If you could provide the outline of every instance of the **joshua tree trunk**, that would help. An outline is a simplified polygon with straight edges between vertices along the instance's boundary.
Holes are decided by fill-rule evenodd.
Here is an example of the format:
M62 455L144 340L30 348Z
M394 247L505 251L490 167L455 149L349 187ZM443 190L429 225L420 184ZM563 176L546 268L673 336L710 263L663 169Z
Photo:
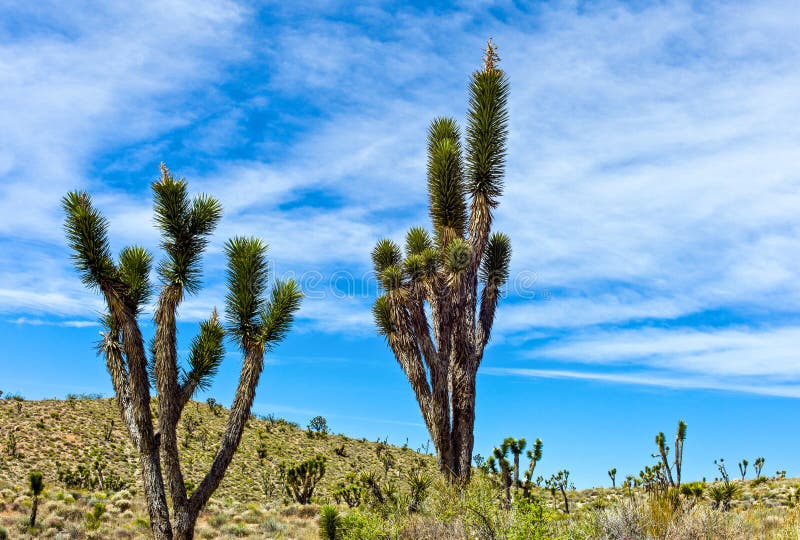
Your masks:
M31 513L29 521L29 527L31 528L35 527L37 517L38 509L38 497L34 497L32 503Z
M176 313L185 293L198 290L201 254L222 213L217 200L203 194L190 201L185 180L175 180L163 164L160 180L152 185L156 218L167 258L157 267L162 283L154 319L156 328L152 359L152 372L157 392L158 430L153 425L147 355L137 318L151 291L149 278L152 256L140 246L122 249L118 263L111 258L105 218L93 208L88 194L73 192L64 197L67 236L84 283L102 291L109 313L102 319L107 328L102 344L121 416L140 460L144 490L153 537L158 540L191 539L199 512L219 485L240 441L263 367L263 354L286 335L302 296L294 281L276 282L268 299L266 293L268 276L265 245L256 238L233 238L224 245L228 260L227 331L235 337L244 355L240 380L222 441L210 470L191 497L187 497L178 449L177 428L183 409L196 390L208 386L224 356L223 340L226 332L214 311L210 319L200 324L200 333L192 342L187 369L179 368L176 335ZM168 484L174 522L170 521L164 478Z
M561 486L559 488L561 492L563 499L565 507L565 513L569 514L570 512L569 506L569 502L567 494L565 487Z
M507 280L510 261L510 239L501 233L490 234L493 208L497 206L502 190L508 117L507 107L508 84L505 75L497 66L499 59L490 40L482 69L473 74L470 90L470 109L463 153L461 132L453 119L438 118L431 123L428 140L428 185L433 234L422 228L412 228L407 235L404 256L397 244L387 239L381 240L373 250L372 259L384 293L377 300L373 309L379 332L384 336L411 385L437 452L439 468L448 480L466 482L470 477L474 436L477 371L490 335L500 289ZM469 211L465 195L470 197Z

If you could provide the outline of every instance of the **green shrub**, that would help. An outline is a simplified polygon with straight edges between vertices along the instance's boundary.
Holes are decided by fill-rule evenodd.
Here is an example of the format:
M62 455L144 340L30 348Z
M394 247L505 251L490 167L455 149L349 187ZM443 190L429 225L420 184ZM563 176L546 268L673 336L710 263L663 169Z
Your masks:
M94 504L92 512L88 512L85 517L86 521L86 525L87 529L92 530L96 530L100 525L102 521L102 517L105 513L106 509L104 504L99 502Z
M390 532L386 528L385 522L379 516L371 514L367 514L354 510L341 518L341 540L381 540L390 536Z

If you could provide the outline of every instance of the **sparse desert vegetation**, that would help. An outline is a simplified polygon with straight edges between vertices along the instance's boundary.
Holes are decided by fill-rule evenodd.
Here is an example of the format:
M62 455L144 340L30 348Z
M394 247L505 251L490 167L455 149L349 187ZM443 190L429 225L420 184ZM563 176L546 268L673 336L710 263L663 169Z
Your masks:
M274 416L250 418L226 477L198 519L195 538L294 538L381 539L385 538L522 539L527 538L690 539L701 538L750 539L796 539L800 533L800 480L765 476L728 480L735 488L728 512L714 502L714 492L725 486L725 480L683 483L680 492L664 484L649 466L617 487L572 490L566 469L549 479L532 477L536 468L521 464L518 477L514 457L526 449L522 439L507 438L488 460L476 459L471 482L465 490L442 479L433 456L379 441L357 440L329 431L325 436ZM117 413L114 400L95 396L73 396L66 400L0 400L0 432L17 436L14 456L6 449L0 458L0 538L151 538L135 451L118 425L109 428ZM212 440L222 434L228 409L190 401L186 412L193 419L190 435L184 424L178 428L187 472L187 490L199 479L215 455ZM30 471L41 471L43 484L35 527L30 527L33 499L30 487ZM293 495L315 477L316 483L305 505ZM539 440L527 453L541 459L543 445Z

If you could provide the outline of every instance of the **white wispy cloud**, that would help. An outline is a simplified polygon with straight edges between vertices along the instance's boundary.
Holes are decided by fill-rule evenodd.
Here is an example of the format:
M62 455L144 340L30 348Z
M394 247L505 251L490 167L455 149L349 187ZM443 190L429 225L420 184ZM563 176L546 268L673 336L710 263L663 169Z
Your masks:
M710 377L690 378L682 377L667 373L617 373L591 372L575 370L536 369L518 368L485 368L481 373L489 375L502 376L512 376L545 379L564 379L581 380L604 383L666 388L675 389L695 389L712 390L791 398L800 398L800 386L788 384L753 384L728 382Z
M527 357L600 365L644 365L696 374L749 377L751 381L768 379L794 381L800 389L800 355L797 351L797 345L800 341L800 327L791 326L760 330L743 327L705 330L688 328L667 329L659 328L591 332L586 335L564 339L557 343L537 348L527 353Z
M232 234L256 234L268 240L278 270L364 273L372 243L383 235L399 238L405 227L426 222L424 136L430 117L442 114L464 119L468 74L480 62L480 48L487 34L496 38L511 82L511 130L506 195L497 211L497 227L511 234L514 246L513 276L536 274L535 290L553 292L549 300L513 298L498 310L497 337L564 331L581 332L592 326L676 318L718 309L795 312L800 309L798 193L800 169L796 154L800 49L794 37L800 14L787 2L693 4L679 1L634 8L606 1L581 10L570 4L538 5L530 10L504 5L510 17L492 17L481 3L463 5L456 13L373 6L349 10L356 23L324 15L347 7L325 2L301 14L288 6L275 6L268 34L250 16L257 8L235 4L174 2L105 8L52 24L63 32L23 32L0 43L0 69L9 76L0 93L5 128L0 136L0 234L7 244L26 242L26 258L11 252L0 255L0 311L20 316L92 317L99 305L72 274L61 237L58 197L70 187L88 187L111 218L115 245L137 241L155 249L157 239L141 189L130 192L91 176L96 158L125 152L106 172L170 157L170 133L195 127L203 159L176 172L189 178L191 188L219 194L227 212L207 258L207 290L184 305L183 318L202 318L223 299L221 244ZM301 313L305 328L333 332L372 332L368 299L327 297L306 300ZM733 349L695 351L701 362L730 364L736 373L768 373L747 339L760 340L745 329L710 338L738 343ZM241 104L219 88L236 82L237 70L225 71L234 60L265 76ZM257 109L294 128L289 143L270 133L243 132L249 110ZM592 337L622 346L634 336L609 330ZM19 3L9 9L26 12L32 25L47 15ZM246 143L256 148L245 157L228 158L225 151ZM648 355L628 356L626 362L649 365ZM213 104L209 119L195 104ZM575 349L584 337L563 344ZM795 334L779 335L788 344Z

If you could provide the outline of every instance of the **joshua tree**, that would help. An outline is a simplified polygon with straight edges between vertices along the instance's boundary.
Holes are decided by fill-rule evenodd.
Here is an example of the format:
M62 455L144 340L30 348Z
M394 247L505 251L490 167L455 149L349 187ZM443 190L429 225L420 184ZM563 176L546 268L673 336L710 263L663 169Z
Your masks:
M529 466L524 475L525 481L523 485L523 497L527 497L529 496L533 481L533 474L538 463L542 458L542 454L543 444L540 438L536 438L533 448L527 451L526 455L530 461L529 462Z
M720 458L719 460L714 460L714 463L717 467L719 471L723 481L725 484L729 484L730 480L729 475L727 471L724 458Z
M526 445L526 440L523 438L519 439L507 438L505 441L507 444L510 451L513 456L514 469L513 474L513 485L516 491L520 484L519 476L520 466L519 467L520 456L525 449Z
M564 502L565 509L565 513L570 514L569 503L567 493L567 489L574 489L573 485L569 483L569 470L562 470L555 474L551 475L550 479L547 480L547 485L553 495L556 490L560 491Z
M93 205L90 196L84 192L71 192L63 198L66 234L77 270L86 286L101 291L109 312L103 318L106 329L100 346L112 381L120 413L132 443L138 453L152 532L156 539L192 539L197 516L220 483L240 441L264 364L264 355L283 339L290 326L302 296L294 280L278 281L267 298L268 272L265 244L260 239L236 237L226 242L228 292L226 297L227 333L235 339L244 356L238 385L222 439L208 473L190 497L187 493L178 452L177 426L184 407L196 390L208 387L224 356L223 341L226 331L214 310L210 318L200 324L200 331L191 344L187 370L179 366L176 338L176 312L185 295L197 292L200 287L200 258L222 214L218 201L207 195L189 196L186 181L176 180L162 163L160 179L153 184L155 222L161 233L164 260L157 266L160 288L154 315L155 335L151 347L146 346L138 319L153 290L149 279L152 257L144 248L136 246L123 248L116 262L111 254L107 220ZM150 381L158 392L156 426L151 414ZM172 505L172 524L165 494L168 488Z
M738 463L738 467L740 472L742 482L743 480L744 482L749 463L747 459L743 459L742 461Z
M310 504L316 486L326 472L326 458L321 455L317 456L297 464L281 464L279 468L285 491L292 499L301 504Z
M211 397L210 397L208 398L207 398L206 402L211 412L216 414L216 407L217 403L215 398Z
M670 486L675 486L670 465L668 461L668 456L670 448L665 444L666 439L664 433L660 432L655 439L656 444L658 448L658 454L654 454L653 457L660 457L665 474Z
M676 486L680 489L681 481L682 464L684 443L685 442L687 426L683 420L679 420L675 440L674 464L676 475Z
M612 482L612 488L615 488L615 481L617 470L616 468L613 468L608 471L608 474Z
M511 465L507 458L510 447L509 440L514 440L506 438L499 448L495 447L493 451L493 456L489 459L490 466L493 470L495 462L499 466L499 480L504 492L506 507L510 507L511 501L511 493L510 489L512 484L512 480Z
M312 418L308 425L308 429L309 433L314 433L320 436L324 436L327 435L329 430L327 422L325 418L321 416L316 416Z
M754 463L754 467L756 474L756 478L759 478L761 476L761 472L765 462L765 458L763 457L759 457L755 459Z
M32 497L32 501L31 514L28 527L35 528L38 509L39 498L44 488L43 477L41 472L31 472L29 475L29 485Z
M680 487L683 453L683 449L686 436L686 425L684 421L680 420L676 431L674 459L671 467L668 458L670 447L666 445L666 439L664 433L660 432L655 439L658 450L658 454L653 454L653 457L660 458L665 477L670 486L675 487ZM672 466L674 466L677 482L673 477L672 470Z
M427 178L433 234L418 226L408 231L404 254L394 241L386 239L379 241L371 254L383 293L377 299L373 309L378 330L386 339L411 385L437 452L439 467L449 481L469 481L474 440L476 377L490 334L501 289L508 277L511 251L509 237L501 233L490 233L494 211L503 190L508 117L507 109L508 83L493 44L490 39L482 68L473 74L470 89L469 111L463 151L461 134L455 119L435 118L429 128Z

